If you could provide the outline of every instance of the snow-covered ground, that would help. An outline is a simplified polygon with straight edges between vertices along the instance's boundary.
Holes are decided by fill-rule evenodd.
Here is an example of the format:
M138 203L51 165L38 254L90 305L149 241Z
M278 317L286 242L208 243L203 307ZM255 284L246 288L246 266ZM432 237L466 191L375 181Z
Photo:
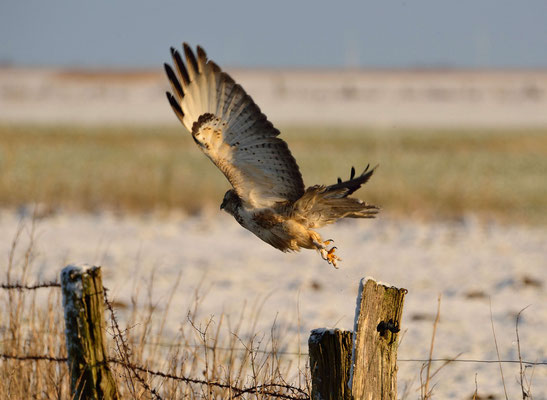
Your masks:
M62 213L40 220L38 224L34 276L36 280L56 279L62 267L72 261L102 265L105 283L116 300L129 303L135 285L147 286L151 271L155 270L154 288L158 304L162 304L178 274L183 274L171 310L172 332L184 320L195 289L201 284L208 294L202 299L200 308L203 315L226 313L236 317L243 306L264 301L257 328L269 332L274 319L278 325L285 325L296 350L296 332L300 323L302 347L306 345L309 330L320 327L352 328L357 290L360 278L367 276L407 289L402 329L404 333L399 352L399 393L403 393L405 385L413 384L409 399L418 398L419 374L422 363L403 360L427 358L438 298L442 294L441 317L435 342L434 357L453 357L461 353L461 359L496 360L496 354L490 319L490 302L501 359L518 360L515 326L516 314L526 306L519 325L523 360L547 362L547 229L483 223L472 217L450 222L426 222L393 219L386 215L371 221L343 221L321 231L325 238L334 238L342 260L339 271L326 264L316 252L306 251L295 254L284 254L264 244L222 212L212 211L199 216L116 216L108 213L95 215ZM470 398L475 388L475 373L480 394L504 398L498 364L459 363L448 364L433 380L436 398ZM0 210L0 265L5 268L10 246L21 217L19 212ZM532 392L536 400L547 398L547 365L539 365L533 371ZM519 364L503 364L509 398L521 398L518 376Z
M371 126L386 128L413 127L477 127L502 128L547 127L547 70L385 70L235 69L227 68L228 72L243 86L273 123L277 126L292 124L302 125ZM70 70L39 68L0 68L0 121L26 123L171 124L179 124L165 98L165 91L170 89L161 67L150 71L132 70Z

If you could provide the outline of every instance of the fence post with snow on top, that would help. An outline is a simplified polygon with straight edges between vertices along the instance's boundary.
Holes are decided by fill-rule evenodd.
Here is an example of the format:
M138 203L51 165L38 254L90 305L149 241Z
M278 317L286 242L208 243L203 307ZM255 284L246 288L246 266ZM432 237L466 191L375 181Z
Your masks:
M93 399L118 400L119 396L116 384L107 362L107 353L105 345L104 297L101 273L100 267L96 267L85 265L69 265L61 271L61 282L65 322L65 332L72 398L79 399Z
M308 343L309 347L310 366L312 378L312 398L350 400L351 396L350 391L347 385L351 368L352 336L352 332L333 329L320 328L312 330ZM321 393L321 397L317 396Z
M379 283L370 278L361 279L357 300L354 328L354 332L328 329L317 329L312 331L309 340L310 366L312 378L312 399L349 399L397 399L396 365L398 340L404 300L407 290Z

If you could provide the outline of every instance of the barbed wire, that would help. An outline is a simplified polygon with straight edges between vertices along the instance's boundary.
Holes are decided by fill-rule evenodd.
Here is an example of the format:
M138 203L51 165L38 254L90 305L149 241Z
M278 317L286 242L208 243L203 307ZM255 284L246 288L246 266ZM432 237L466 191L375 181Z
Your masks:
M503 364L519 364L521 360L494 360L466 359L440 358L434 358L430 360L426 358L398 358L396 362L414 362L418 363L429 362L448 362L455 363L459 362L464 363L491 364L496 364L501 362ZM204 348L208 350L222 351L231 352L235 351L242 352L248 352L248 349L235 347L205 346L202 344L178 343L152 342L145 341L141 344L152 346L179 347L190 348ZM274 352L280 355L284 355L304 357L308 357L310 353L304 352L288 352L277 350ZM532 361L522 360L522 364L528 366L547 366L547 360L537 361ZM253 352L266 354L272 352L268 350L253 349ZM0 343L15 341L15 339L0 341ZM134 342L128 342L133 346Z
M436 358L432 359L397 359L397 362L446 362L455 363L459 362L466 363L483 363L487 364L500 363L504 363L517 364L521 363L521 360L490 360L468 359L464 359L442 358ZM523 360L522 359L522 364L532 366L547 366L547 361L529 361Z
M21 291L26 290L34 290L42 288L51 288L53 287L60 288L61 284L57 281L52 281L48 282L44 282L38 283L32 285L19 282L9 283L1 283L0 286L1 289L10 290L17 290Z
M188 383L214 386L223 389L228 389L238 393L238 395L246 393L258 393L275 396L275 397L295 400L298 399L309 399L309 395L301 389L290 385L272 383L253 386L246 388L242 388L232 385L218 382L202 380L201 379L179 376L172 374L154 370L134 364L125 362L117 359L110 359L107 361L114 363L141 371L152 375L174 380L181 381ZM298 397L272 392L266 392L261 389L276 388L294 391L305 397Z
M174 348L179 347L191 348L196 347L204 348L208 350L223 351L229 352L236 351L246 352L249 350L245 348L214 346L206 346L202 344L179 343L173 342L174 343L164 342L144 341L143 344L150 346L170 347ZM482 363L499 363L500 360L490 360L467 359L435 358L430 360L425 358L423 359L399 359L396 361L407 362L449 362ZM303 357L308 357L310 353L304 352L286 351L276 350L275 354ZM533 366L547 365L547 361L530 361L522 360L522 364ZM253 352L262 353L266 354L272 352L268 350L254 349ZM520 360L501 360L501 363L520 363Z
M246 387L239 387L219 382L203 380L189 377L181 376L161 371L155 370L122 360L114 358L109 358L108 362L149 374L155 376L188 383L204 385L216 387L222 389L228 389L236 393L237 396L247 393L257 393L290 400L307 400L310 398L305 391L297 387L285 384L270 383ZM67 357L59 357L43 355L19 355L0 353L0 358L22 361L44 361L61 363L65 363L68 361ZM293 391L301 396L296 396L292 395L267 391L267 389L277 389ZM156 391L156 396L159 396ZM151 388L149 390L155 390Z
M0 358L7 359L11 359L21 361L45 361L63 363L61 362L66 362L69 360L65 357L61 357L42 355L19 355L0 353Z

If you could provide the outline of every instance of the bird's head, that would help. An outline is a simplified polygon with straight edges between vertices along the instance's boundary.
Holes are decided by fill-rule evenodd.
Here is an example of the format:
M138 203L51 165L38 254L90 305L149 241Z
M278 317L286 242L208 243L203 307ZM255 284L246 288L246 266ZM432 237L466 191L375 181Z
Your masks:
M225 194L224 198L220 207L221 210L225 210L225 211L233 216L237 208L241 206L241 199L233 189L229 189Z

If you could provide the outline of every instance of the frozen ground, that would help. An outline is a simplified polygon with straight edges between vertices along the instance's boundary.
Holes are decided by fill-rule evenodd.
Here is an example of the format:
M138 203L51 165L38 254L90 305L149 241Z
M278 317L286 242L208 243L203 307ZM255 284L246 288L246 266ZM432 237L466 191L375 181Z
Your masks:
M421 363L402 360L427 358L438 295L442 294L441 318L435 343L434 357L453 357L462 352L461 359L494 360L496 355L491 328L489 298L501 357L506 360L518 360L515 327L516 314L526 306L520 325L520 335L523 359L547 362L547 231L543 228L484 224L471 217L459 221L426 223L412 220L394 220L385 215L376 220L343 222L322 230L325 238L334 238L343 261L338 271L327 265L315 252L307 251L297 254L284 254L269 247L241 228L229 217L215 210L197 217L171 216L121 217L108 214L89 215L61 213L41 220L38 225L35 266L36 280L55 279L64 265L70 262L102 264L107 286L118 301L128 302L135 285L147 286L151 271L155 269L155 297L160 305L180 272L181 282L172 306L171 331L184 321L187 307L200 283L207 294L201 302L202 315L226 313L235 317L243 306L264 301L258 327L268 333L275 318L280 326L286 325L293 351L297 347L298 305L300 310L301 342L305 347L309 329L326 326L351 329L359 278L369 276L409 290L405 305L403 324L404 335L399 350L399 392L403 393L405 385L412 384L409 399L416 399ZM498 365L459 362L445 367L433 380L436 398L470 398L475 388L475 373L481 396L495 395L496 400L504 397ZM0 255L3 274L10 246L20 219L20 213L0 210ZM547 365L534 367L532 391L536 400L547 398ZM518 377L518 364L503 364L509 398L521 398Z
M241 84L275 125L300 124L350 126L363 125L390 128L415 126L424 127L501 127L505 128L542 127L547 126L547 70L386 70L228 69L234 79ZM5 122L50 123L179 124L165 98L168 83L159 64L157 69L149 71L133 70L70 70L39 68L0 68L0 120Z

